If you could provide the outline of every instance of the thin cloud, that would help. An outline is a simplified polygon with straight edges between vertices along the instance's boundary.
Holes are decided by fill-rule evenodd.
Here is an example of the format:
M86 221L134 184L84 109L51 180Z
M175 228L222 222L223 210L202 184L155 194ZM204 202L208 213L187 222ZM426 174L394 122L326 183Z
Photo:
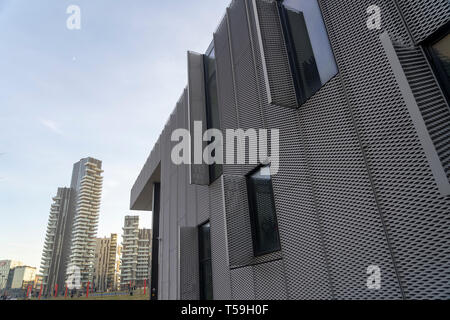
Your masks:
M62 135L63 133L60 129L58 125L53 121L48 119L39 119L40 123L44 126L49 129L53 132L57 134Z

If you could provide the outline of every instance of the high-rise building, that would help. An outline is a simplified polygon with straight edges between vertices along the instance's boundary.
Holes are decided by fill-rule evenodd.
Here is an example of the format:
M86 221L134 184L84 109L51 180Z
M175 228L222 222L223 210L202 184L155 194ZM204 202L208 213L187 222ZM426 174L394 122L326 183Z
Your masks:
M144 286L144 281L148 282L150 278L151 245L152 233L152 229L139 229L138 236L138 250L136 272L136 285L140 287Z
M111 242L111 238L105 238L96 238L95 258L94 263L94 278L93 285L96 291L102 292L106 291L107 281L107 274L109 259L110 246Z
M117 280L118 274L121 270L117 270L117 261L120 261L119 253L118 236L117 234L111 234L111 238L109 252L107 272L106 280L107 282L106 289L114 291L117 290Z
M139 216L126 216L123 229L123 238L122 247L123 245L121 264L121 288L123 289L129 286L129 285L133 285L136 280L137 258L138 252L138 245L139 223Z
M98 225L101 197L103 179L102 175L102 162L92 158L85 158L74 164L71 186L73 190L75 199L74 206L75 214L72 232L72 240L69 266L73 271L75 267L80 270L81 285L85 288L88 282L92 283L93 278L94 262L97 229Z
M74 272L79 269L81 280L81 285L85 286L88 281L92 281L94 262L95 239L97 231L98 220L102 187L102 162L92 158L85 158L74 164L70 188L59 188L51 206L43 252L40 272L43 279L43 293L53 293L57 287L59 292L64 292L69 271Z
M64 290L67 268L70 251L72 227L75 213L72 206L73 200L73 193L71 188L59 188L51 206L43 252L40 271L42 278L43 292L44 294L52 292L57 288Z
M103 292L110 290L115 290L117 286L116 265L118 253L117 234L111 234L111 238L97 238L96 241L95 260L94 267L94 280L95 290Z
M214 33L210 47L202 53L188 52L188 82L131 191L131 210L153 212L152 299L216 299L220 300L287 299L299 300L450 299L449 271L450 261L450 52L450 1L377 0L375 8L382 9L381 25L374 24L374 15L367 14L371 0L232 0ZM192 137L203 135L194 132L200 121L204 129L219 129L224 137L240 128L247 132L233 141L225 140L227 147L243 146L245 159L256 158L246 140L261 128L274 133L270 156L237 164L233 153L222 166L173 162L173 131L187 129ZM203 149L194 146L193 158L201 158ZM267 131L260 131L254 141L268 138Z
M125 223L123 229L123 246L121 268L121 285L122 289L127 288L131 285L139 287L143 286L145 281L148 281L149 277L150 250L151 244L151 230L145 229L139 229L139 216L125 216Z
M11 270L11 275L13 274L12 269L13 271L15 267L22 266L23 264L22 262L11 260L1 260L0 263L0 290L4 289L8 287L8 280L10 277L10 272Z

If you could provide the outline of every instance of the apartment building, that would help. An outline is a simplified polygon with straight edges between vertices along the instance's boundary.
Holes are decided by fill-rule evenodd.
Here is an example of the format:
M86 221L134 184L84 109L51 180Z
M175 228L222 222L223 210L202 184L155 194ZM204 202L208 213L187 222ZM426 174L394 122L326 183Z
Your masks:
M0 290L2 290L8 287L8 279L11 278L12 281L12 277L11 276L10 278L10 273L12 276L14 268L18 267L23 265L23 263L19 261L11 260L1 260L0 263Z
M130 287L143 287L149 279L151 238L151 230L145 229L139 229L139 216L126 216L123 231L122 255L121 264L121 272L120 281L122 289L127 289Z
M117 286L117 282L116 267L118 255L117 234L111 234L111 238L97 238L96 241L95 260L94 265L94 287L96 291L104 292L109 291L116 290Z
M80 279L82 287L86 287L88 283L92 283L94 274L94 260L96 239L99 217L103 178L101 174L103 173L101 161L91 158L85 158L74 164L71 187L74 191L75 201L74 209L75 215L72 232L72 242L70 252L70 268L80 268Z
M131 209L153 211L152 299L449 299L448 267L450 263L450 219L450 110L449 106L450 60L450 2L437 0L421 1L393 0L363 0L236 0L231 3L213 36L212 44L204 54L188 52L188 83L131 191ZM237 164L174 164L171 158L176 143L170 140L175 129L187 129L193 138L196 121L205 129L256 129L279 130L279 150L272 149L275 160L278 150L279 168L275 174L268 162ZM247 144L245 160L249 160L250 149Z
M139 225L139 216L126 216L123 229L122 255L121 264L121 289L128 288L129 286L133 286L136 279L137 257Z
M148 229L139 229L138 238L138 250L136 270L136 281L138 288L148 284L150 277L151 248L152 230Z
M42 256L40 271L42 276L43 294L52 294L57 287L64 291L65 285L67 267L69 260L72 230L75 213L73 209L74 191L70 188L58 188L57 194L54 198L51 206L49 218Z

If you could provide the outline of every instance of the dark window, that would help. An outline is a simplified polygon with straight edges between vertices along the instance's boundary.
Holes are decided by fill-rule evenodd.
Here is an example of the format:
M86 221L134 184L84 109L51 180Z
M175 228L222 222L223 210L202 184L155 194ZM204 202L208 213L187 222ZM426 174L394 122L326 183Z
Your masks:
M219 107L218 102L217 90L216 73L215 54L214 47L211 47L208 51L204 58L206 102L207 129L220 129ZM209 167L210 181L212 183L222 175L223 169L222 165L218 164L214 164ZM215 141L212 139L211 143Z
M441 85L443 91L449 103L450 103L450 23L432 39L426 47L427 52L436 75Z
M292 69L293 78L297 94L297 99L300 105L304 103L322 87L327 82L336 75L338 71L320 9L317 0L286 0L278 2L280 15L288 51L289 59Z
M258 168L258 170L247 177L247 183L252 229L254 252L255 256L271 253L281 249L278 230L272 184L271 180L269 167Z
M209 222L199 227L199 246L200 278L200 300L213 300L212 272L211 261L211 255L210 224Z

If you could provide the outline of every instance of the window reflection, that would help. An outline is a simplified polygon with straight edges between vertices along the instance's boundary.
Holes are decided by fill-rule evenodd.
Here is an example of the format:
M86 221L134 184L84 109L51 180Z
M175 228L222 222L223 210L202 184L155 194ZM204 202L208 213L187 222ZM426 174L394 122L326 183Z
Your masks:
M321 13L317 0L285 0L279 3L280 15L284 30L295 82L299 104L303 104L327 82L336 75L338 71Z

